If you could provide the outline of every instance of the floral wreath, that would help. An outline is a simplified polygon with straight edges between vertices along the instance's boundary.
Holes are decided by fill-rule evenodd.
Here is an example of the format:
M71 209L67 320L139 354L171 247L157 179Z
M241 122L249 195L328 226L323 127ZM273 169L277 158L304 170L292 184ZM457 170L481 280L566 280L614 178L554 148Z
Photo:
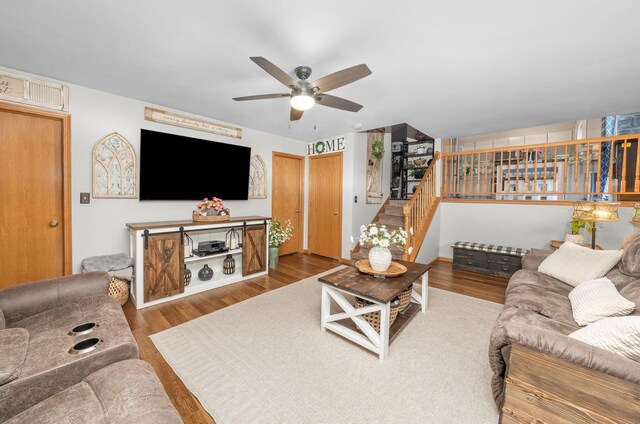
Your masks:
M321 154L325 152L326 148L325 143L322 141L317 141L314 146L316 153Z

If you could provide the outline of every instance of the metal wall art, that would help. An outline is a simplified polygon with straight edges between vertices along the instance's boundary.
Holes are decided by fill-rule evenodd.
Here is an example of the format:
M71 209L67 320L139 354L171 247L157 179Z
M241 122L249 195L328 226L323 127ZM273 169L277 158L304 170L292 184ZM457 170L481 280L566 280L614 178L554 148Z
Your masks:
M136 158L135 153L131 145L124 137L117 133L112 133L101 139L95 146L93 152L93 198L137 198L136 183Z
M263 199L267 198L267 173L266 166L262 158L258 154L251 157L250 167L249 188L249 193L248 197L251 199Z

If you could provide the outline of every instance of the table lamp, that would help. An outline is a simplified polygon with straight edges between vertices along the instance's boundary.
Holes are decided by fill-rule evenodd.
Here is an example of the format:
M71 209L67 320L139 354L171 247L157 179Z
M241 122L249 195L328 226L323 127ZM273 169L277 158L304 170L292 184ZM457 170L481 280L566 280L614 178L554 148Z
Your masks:
M572 219L577 220L583 220L592 224L591 233L592 237L591 242L591 248L595 250L596 238L596 226L598 222L610 222L619 220L618 209L620 203L606 202L576 202L574 205L574 209Z
M631 220L631 224L637 227L640 227L640 203L636 203L634 206L634 210L633 211Z

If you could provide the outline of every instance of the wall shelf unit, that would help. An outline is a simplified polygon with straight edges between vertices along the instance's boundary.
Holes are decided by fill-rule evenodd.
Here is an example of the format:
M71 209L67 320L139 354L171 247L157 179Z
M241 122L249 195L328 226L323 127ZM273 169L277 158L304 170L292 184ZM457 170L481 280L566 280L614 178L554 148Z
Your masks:
M210 223L187 221L172 221L127 223L130 235L130 253L135 261L135 271L130 290L133 305L139 309L231 284L251 278L267 274L268 249L267 240L270 218L259 216L232 217L230 221ZM231 229L235 229L242 237L236 249L204 256L197 256L191 252L192 246L188 241L190 237L196 247L199 241L224 240ZM231 254L235 261L235 272L229 275L223 274L223 260ZM212 279L202 281L198 276L198 272L206 263L214 272ZM191 270L191 279L188 285L184 284L184 268Z
M434 154L434 139L419 131L407 124L400 124L392 126L392 153L391 198L396 199L409 199L420 182L422 178L416 178L424 174Z

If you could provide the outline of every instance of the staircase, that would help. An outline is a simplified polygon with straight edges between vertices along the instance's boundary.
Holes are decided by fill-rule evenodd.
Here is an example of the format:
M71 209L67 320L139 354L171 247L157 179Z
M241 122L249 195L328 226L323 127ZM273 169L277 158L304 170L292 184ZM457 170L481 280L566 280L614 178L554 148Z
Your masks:
M398 227L403 227L407 233L407 242L403 249L394 246L390 248L393 259L414 262L423 242L440 200L436 188L436 165L440 158L440 153L436 152L433 160L412 196L410 200L401 200L388 198L372 221L379 227L384 225L391 230ZM351 260L367 259L370 247L357 245L351 254Z
M403 208L408 201L406 200L398 200L388 198L372 222L376 224L378 228L384 225L390 230L400 227L404 227L404 221ZM368 258L370 247L357 245L355 249L352 252L351 259L356 260ZM404 252L403 249L391 245L390 250L394 259L398 260L402 260Z

